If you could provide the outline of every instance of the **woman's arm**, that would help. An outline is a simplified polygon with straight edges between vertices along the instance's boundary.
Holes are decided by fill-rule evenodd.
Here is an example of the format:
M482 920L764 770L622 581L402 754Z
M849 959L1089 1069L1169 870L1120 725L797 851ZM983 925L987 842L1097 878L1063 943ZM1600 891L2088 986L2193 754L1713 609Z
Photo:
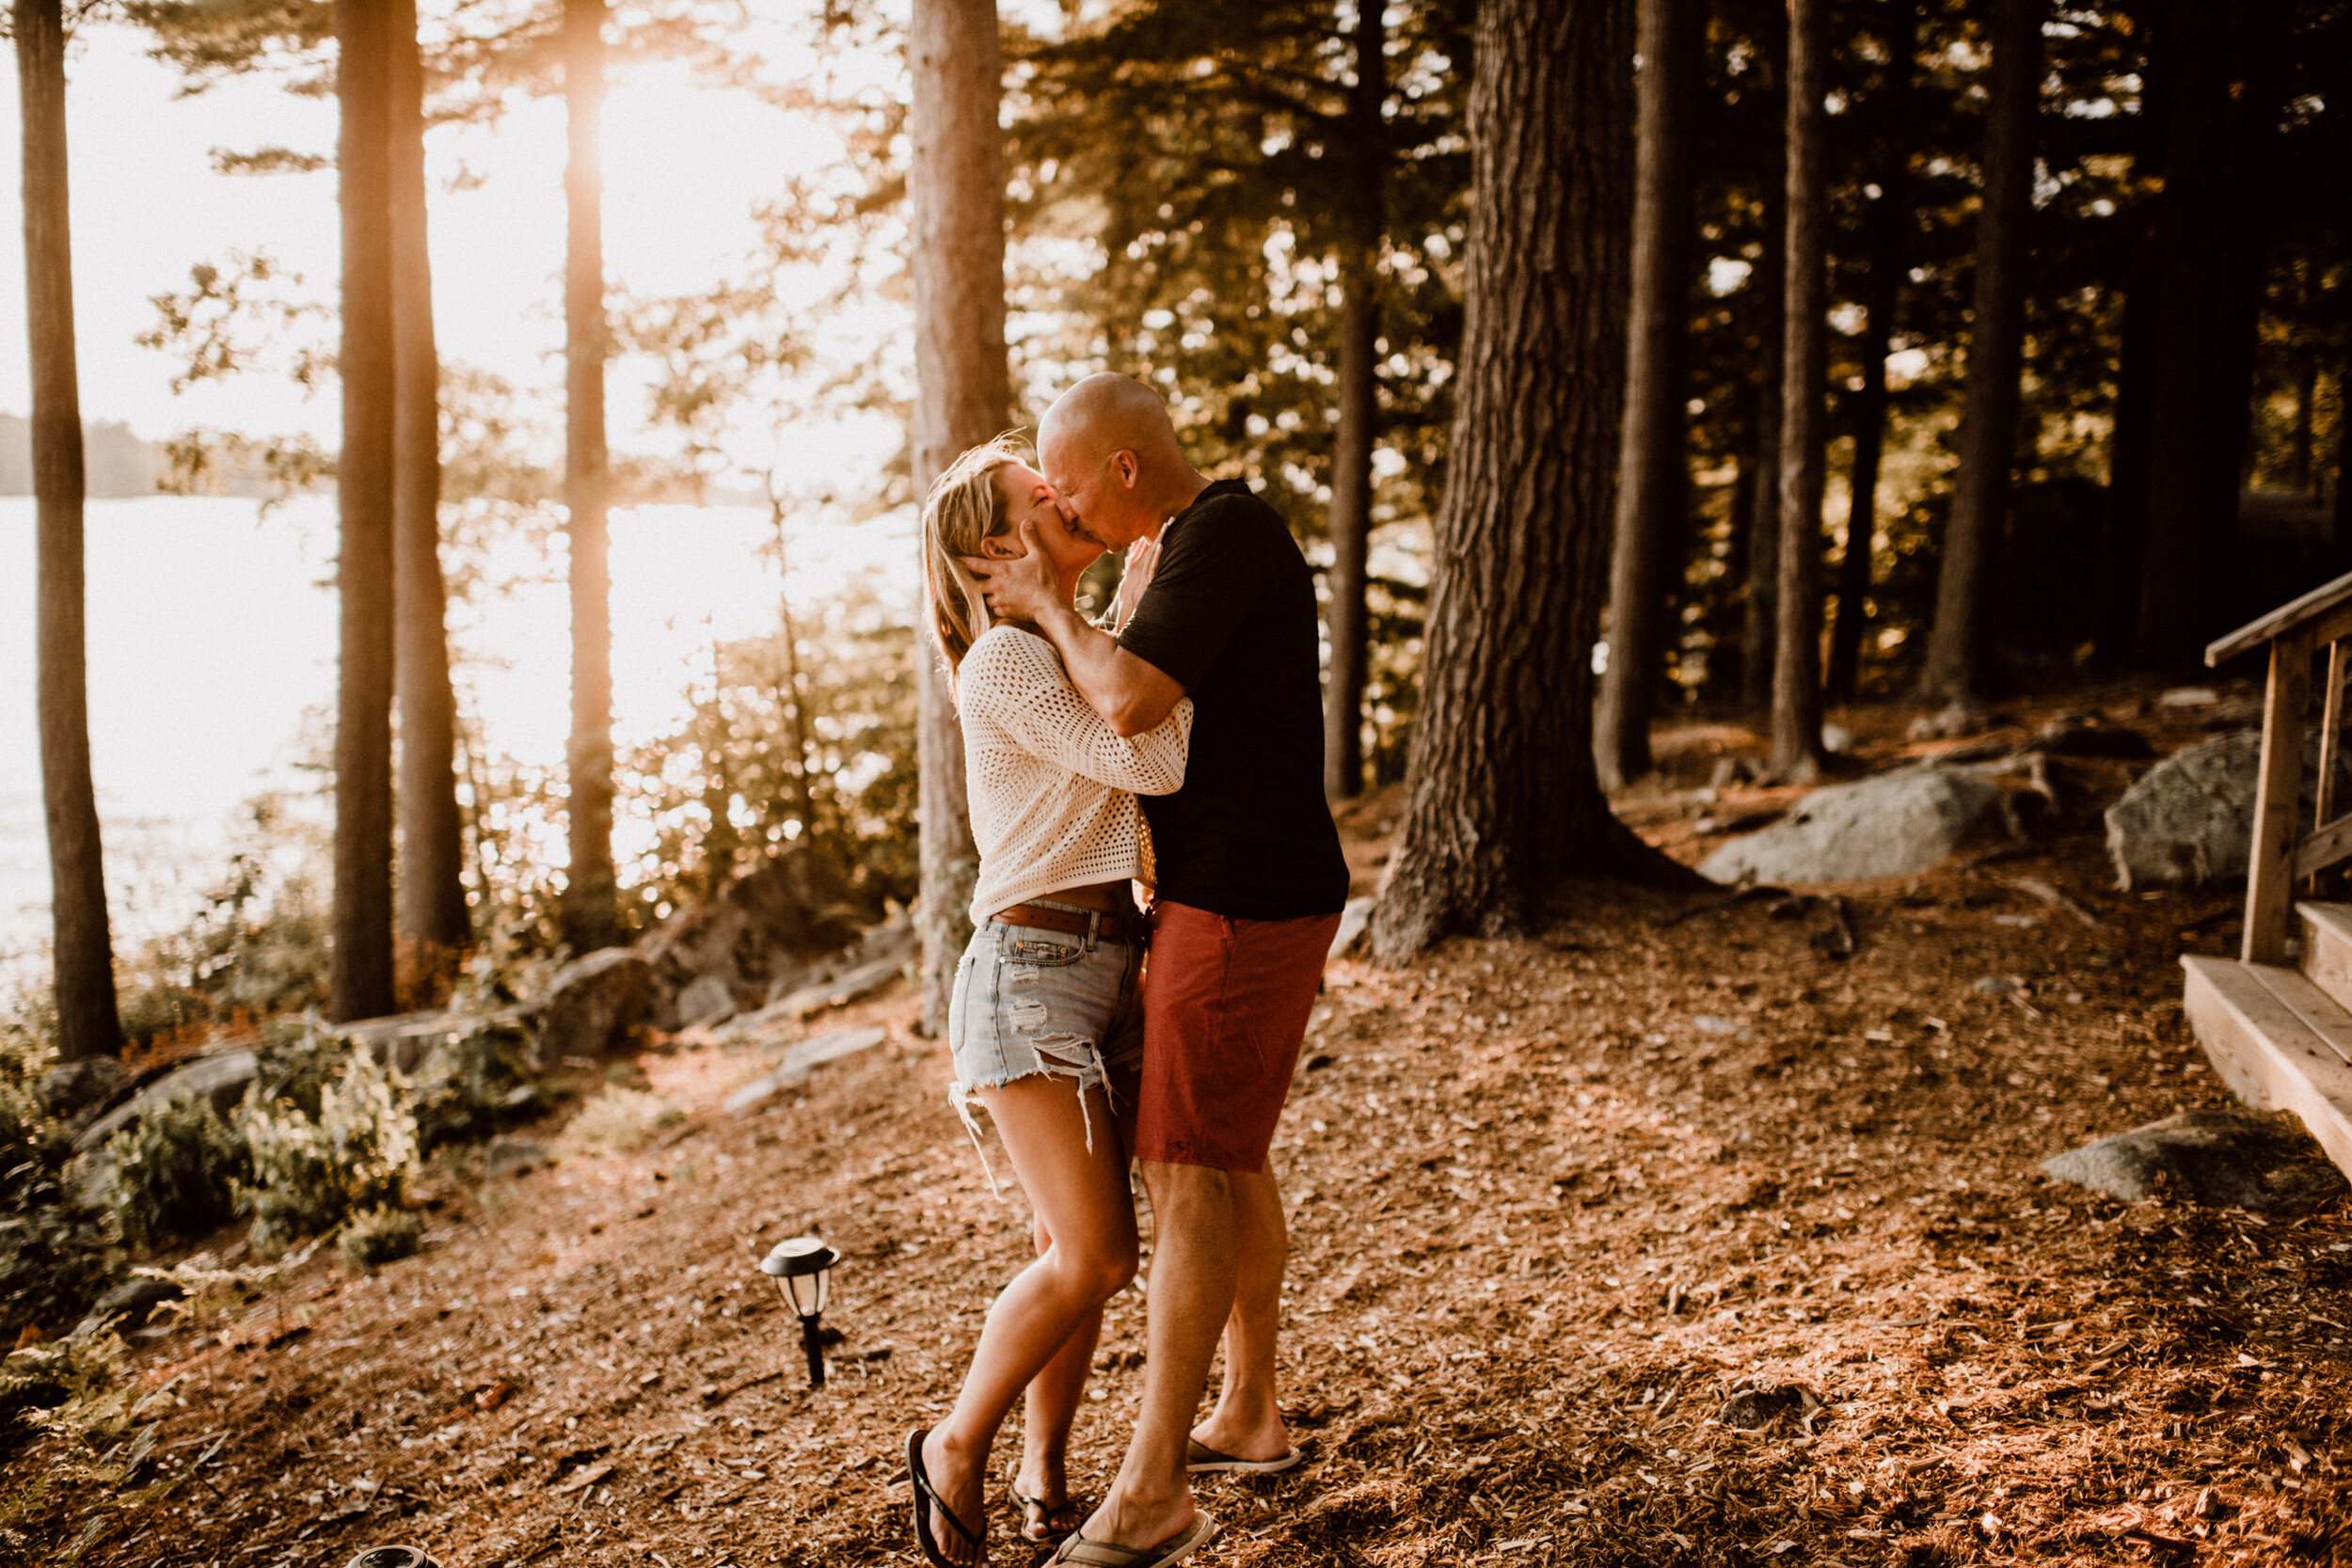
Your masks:
M1102 784L1140 794L1166 795L1183 787L1194 706L1188 698L1177 701L1153 728L1126 737L1077 692L1048 644L1036 638L1016 632L984 639L966 657L958 683L964 710L982 715L1002 728L1024 751Z

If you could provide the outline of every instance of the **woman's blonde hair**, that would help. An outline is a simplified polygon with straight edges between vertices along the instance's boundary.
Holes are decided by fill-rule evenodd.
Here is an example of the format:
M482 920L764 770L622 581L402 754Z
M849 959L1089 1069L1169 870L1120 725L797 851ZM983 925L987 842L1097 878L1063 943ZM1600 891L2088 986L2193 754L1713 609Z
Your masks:
M952 673L971 647L994 624L979 582L958 558L981 555L982 541L1009 527L1009 502L995 476L1002 467L1032 461L1027 447L1009 432L961 454L935 481L925 504L922 520L925 585L933 630L946 666Z

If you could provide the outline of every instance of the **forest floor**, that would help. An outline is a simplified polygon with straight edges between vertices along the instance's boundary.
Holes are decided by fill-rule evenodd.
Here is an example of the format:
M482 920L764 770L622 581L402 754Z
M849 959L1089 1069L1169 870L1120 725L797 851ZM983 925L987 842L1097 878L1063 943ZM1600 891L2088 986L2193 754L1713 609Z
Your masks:
M1929 876L1843 889L1855 952L1836 958L1837 912L1573 886L1540 938L1452 942L1406 971L1335 962L1276 1148L1295 1226L1283 1365L1304 1469L1201 1489L1227 1530L1206 1565L2352 1562L2352 1202L2292 1220L2156 1200L2126 1206L2045 1179L2038 1161L2095 1137L2225 1098L2182 1020L2178 954L2233 946L2235 894L2119 894L2095 826L2128 768L2090 762L2060 769L2066 810L2044 838L1962 855ZM647 1053L644 1081L685 1114L630 1153L571 1148L553 1168L489 1180L466 1163L435 1167L436 1226L424 1254L367 1275L322 1254L252 1297L191 1313L130 1352L142 1456L109 1495L61 1438L18 1453L0 1473L22 1529L103 1565L333 1565L372 1542L415 1542L446 1565L912 1562L901 1445L949 1402L990 1294L1025 1259L1025 1210L993 1198L945 1096L948 1064L898 992L812 1023L881 1022L890 1038L739 1117L719 1103L768 1058L717 1048ZM829 1386L805 1391L796 1324L749 1255L812 1228L838 1248ZM1144 1301L1114 1302L1073 1463L1081 1494L1099 1491L1136 1406ZM2197 712L2146 714L2143 690L2016 706L2015 739L2056 707L2109 707L2170 747L2200 736ZM1621 802L1654 839L1694 858L1689 778ZM1698 775L1745 731L1698 727L1671 737L1670 770ZM1397 802L1391 794L1350 811L1353 854L1369 874ZM1847 715L1866 757L1893 759L1909 709ZM1787 1413L1756 1432L1717 1419L1733 1394L1788 1389ZM993 1561L1029 1562L999 1493ZM1707 808L1721 817L1771 800L1760 790Z

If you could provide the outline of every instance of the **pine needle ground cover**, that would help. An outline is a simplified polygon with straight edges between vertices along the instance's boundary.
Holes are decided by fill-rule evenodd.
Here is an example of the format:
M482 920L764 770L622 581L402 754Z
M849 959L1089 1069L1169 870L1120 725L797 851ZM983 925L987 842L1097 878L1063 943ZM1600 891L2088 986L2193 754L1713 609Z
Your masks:
M2231 945L2233 894L2118 894L2087 824L2034 847L1848 893L1852 957L1815 942L1828 913L1779 920L1762 899L1705 907L1598 888L1565 889L1561 920L1533 940L1454 942L1411 971L1335 965L1277 1148L1295 1218L1284 1374L1306 1469L1202 1488L1229 1534L1202 1561L1234 1565L2352 1562L2345 1417L2352 1408L2352 1205L2295 1217L2101 1198L2040 1176L2041 1157L2182 1109L2226 1101L2179 1015L2177 953ZM129 1419L23 1446L0 1470L0 1492L43 1499L7 1517L16 1559L116 1565L340 1564L368 1541L418 1541L449 1564L841 1564L911 1561L899 1467L904 1433L946 1409L992 1291L1024 1258L1026 1210L993 1201L945 1100L945 1051L912 1037L913 998L898 994L810 1026L879 1022L891 1038L738 1118L720 1101L765 1067L758 1053L709 1049L648 1055L648 1088L687 1112L634 1148L573 1147L553 1168L489 1180L443 1156L424 1252L369 1274L325 1249L253 1293L219 1292L128 1354ZM803 1390L796 1327L750 1252L810 1227L838 1247L829 1387ZM1144 1299L1115 1301L1073 1459L1075 1487L1099 1495L1139 1395ZM993 1561L1030 1560L999 1497ZM2097 927L2014 883L2060 889ZM40 1486L70 1472L118 1479L91 1487Z

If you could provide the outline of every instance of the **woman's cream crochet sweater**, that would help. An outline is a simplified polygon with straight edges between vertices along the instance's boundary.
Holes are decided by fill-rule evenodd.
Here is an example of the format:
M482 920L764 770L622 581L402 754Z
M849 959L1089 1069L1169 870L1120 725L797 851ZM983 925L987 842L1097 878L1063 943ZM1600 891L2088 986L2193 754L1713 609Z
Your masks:
M1193 701L1183 698L1154 730L1122 739L1073 687L1053 646L1036 634L1001 625L981 635L957 671L956 694L964 736L969 808L981 866L970 914L976 925L1001 910L1056 890L1124 879L1152 880L1150 835L1136 795L1173 793L1183 785L1193 717Z

